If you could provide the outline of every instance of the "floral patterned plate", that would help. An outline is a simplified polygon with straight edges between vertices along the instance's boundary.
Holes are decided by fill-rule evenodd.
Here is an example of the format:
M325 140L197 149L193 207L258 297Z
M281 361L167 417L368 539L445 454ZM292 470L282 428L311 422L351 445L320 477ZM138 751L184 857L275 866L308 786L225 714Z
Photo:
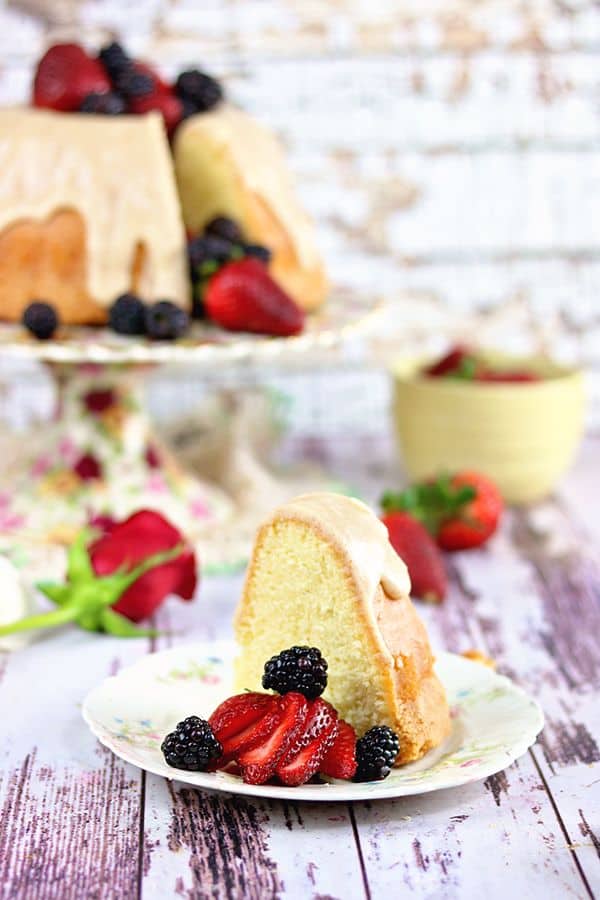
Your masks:
M191 714L207 717L221 700L231 694L232 660L235 650L231 642L180 647L150 655L102 683L88 694L83 707L83 718L100 741L122 759L152 773L185 782L193 786L239 794L298 800L343 801L413 795L456 786L488 777L509 765L533 744L543 725L543 715L538 703L508 679L479 664L450 653L440 654L437 663L437 671L446 688L452 712L452 730L445 743L417 762L395 770L385 781L360 784L333 780L296 787L244 784L240 777L224 773L192 773L167 766L160 751L161 739L180 720Z

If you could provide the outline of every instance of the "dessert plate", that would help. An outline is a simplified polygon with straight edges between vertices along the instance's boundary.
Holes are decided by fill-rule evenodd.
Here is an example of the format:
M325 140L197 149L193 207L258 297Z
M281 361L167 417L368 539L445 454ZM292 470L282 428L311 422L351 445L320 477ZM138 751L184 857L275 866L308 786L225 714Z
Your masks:
M232 642L183 646L146 656L134 665L107 679L88 694L83 706L83 716L94 735L120 758L149 772L202 788L240 794L285 799L328 801L368 800L418 794L461 785L488 777L509 765L533 744L543 725L543 715L538 703L511 681L480 664L450 653L439 654L437 671L446 689L452 713L452 730L446 741L419 761L394 770L385 781L364 783L329 780L297 787L245 784L239 776L222 772L194 773L168 767L159 749L162 739L181 719L193 714L206 718L220 702L232 693L232 664L235 648Z

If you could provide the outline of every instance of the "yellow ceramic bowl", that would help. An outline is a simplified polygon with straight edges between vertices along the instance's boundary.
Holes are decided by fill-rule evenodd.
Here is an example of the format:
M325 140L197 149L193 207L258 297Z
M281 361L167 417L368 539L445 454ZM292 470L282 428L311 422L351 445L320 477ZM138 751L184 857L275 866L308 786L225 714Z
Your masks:
M482 352L480 356L496 368L523 369L542 375L543 380L530 383L488 383L426 377L418 374L428 360L399 361L393 368L394 384L394 419L406 470L413 481L443 473L471 467L488 475L497 483L507 503L519 504L534 502L548 495L571 462L582 436L585 404L583 377L580 371L565 368L538 357L518 358Z

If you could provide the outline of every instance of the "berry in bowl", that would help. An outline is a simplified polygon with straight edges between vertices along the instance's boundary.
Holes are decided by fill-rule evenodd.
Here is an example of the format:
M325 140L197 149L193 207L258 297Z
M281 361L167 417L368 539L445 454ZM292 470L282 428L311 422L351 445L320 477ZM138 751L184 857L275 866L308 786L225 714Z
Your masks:
M541 500L549 494L571 462L582 435L585 404L582 372L538 356L520 357L457 346L450 349L442 358L398 361L392 368L394 383L393 417L404 464L410 479L421 481L449 471L473 468L491 477L507 503L524 504Z

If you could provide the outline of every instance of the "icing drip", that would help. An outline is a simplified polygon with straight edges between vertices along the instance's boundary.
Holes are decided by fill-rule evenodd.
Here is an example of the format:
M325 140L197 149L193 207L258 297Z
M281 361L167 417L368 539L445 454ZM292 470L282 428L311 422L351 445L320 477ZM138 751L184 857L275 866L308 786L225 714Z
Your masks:
M0 109L0 230L26 219L42 220L58 210L73 209L81 215L86 229L88 290L98 304L106 306L130 287L132 264L139 246L145 249L145 261L139 291L146 300L166 298L183 305L187 304L189 289L186 267L185 238L168 146L160 115L110 117L59 113L28 109Z
M313 524L342 546L352 568L354 577L367 601L373 606L379 584L390 601L407 597L410 592L410 580L406 566L390 545L386 527L364 503L352 498L325 492L304 495L296 498L275 511L274 518L278 518L282 515L294 517Z

